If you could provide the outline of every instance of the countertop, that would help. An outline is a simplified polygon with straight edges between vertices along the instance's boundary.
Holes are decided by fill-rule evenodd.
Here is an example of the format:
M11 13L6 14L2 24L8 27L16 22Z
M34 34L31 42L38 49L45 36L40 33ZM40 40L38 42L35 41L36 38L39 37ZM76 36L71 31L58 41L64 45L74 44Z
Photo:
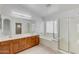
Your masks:
M37 35L38 34L19 34L17 35L12 35L4 36L0 37L0 42L4 41L17 39L20 38L29 37Z

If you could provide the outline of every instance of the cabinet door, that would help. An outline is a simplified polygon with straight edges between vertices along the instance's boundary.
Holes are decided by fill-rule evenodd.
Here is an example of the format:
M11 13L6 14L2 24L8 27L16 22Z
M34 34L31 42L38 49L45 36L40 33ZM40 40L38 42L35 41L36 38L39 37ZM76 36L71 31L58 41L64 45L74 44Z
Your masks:
M40 44L39 43L39 36L36 36L36 45Z
M36 44L36 37L34 36L32 37L31 38L32 46L35 46Z
M27 38L26 39L26 48L28 48L32 47L32 43L31 40L33 40L29 37Z
M15 40L13 40L12 45L13 53L15 53L19 52L19 48L20 50L19 45L19 40L17 39Z
M8 42L0 42L0 54L9 54L10 52L10 43Z
M20 51L26 49L26 42L25 38L21 38L23 39L20 39L20 44L19 42L20 47Z

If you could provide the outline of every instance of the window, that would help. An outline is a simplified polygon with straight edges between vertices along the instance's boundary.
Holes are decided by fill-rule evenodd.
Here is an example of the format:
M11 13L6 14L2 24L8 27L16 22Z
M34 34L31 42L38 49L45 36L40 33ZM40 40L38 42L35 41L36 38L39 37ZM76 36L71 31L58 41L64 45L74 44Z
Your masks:
M47 21L46 24L46 35L51 36L52 35L55 40L58 36L57 33L58 35L57 26L57 21Z
M46 33L53 33L53 21L47 21L46 24Z
M57 21L47 21L46 24L46 33L57 33Z

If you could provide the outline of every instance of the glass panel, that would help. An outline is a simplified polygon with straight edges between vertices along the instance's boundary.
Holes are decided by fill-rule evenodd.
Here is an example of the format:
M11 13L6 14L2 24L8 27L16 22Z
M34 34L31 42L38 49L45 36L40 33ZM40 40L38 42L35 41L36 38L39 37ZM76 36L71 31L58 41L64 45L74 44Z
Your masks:
M76 16L75 18L70 19L69 22L69 51L73 53L79 53L79 18L78 20Z
M67 18L61 19L59 21L60 25L59 26L59 49L70 52L71 53L79 53L79 19L77 17L73 17L68 19Z
M59 20L59 28L60 26L59 31L60 29L59 34L59 49L64 51L68 51L68 19L67 18L63 18Z
M2 23L1 14L0 17L0 30L2 27Z

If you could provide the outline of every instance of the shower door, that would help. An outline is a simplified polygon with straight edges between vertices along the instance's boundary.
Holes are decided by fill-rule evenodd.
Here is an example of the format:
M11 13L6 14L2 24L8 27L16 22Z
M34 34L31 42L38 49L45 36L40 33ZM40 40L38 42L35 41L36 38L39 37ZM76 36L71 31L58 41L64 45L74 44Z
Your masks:
M79 18L78 20L79 17L75 16L77 17L73 16L75 17L69 17L68 19L68 17L60 19L59 22L59 49L70 53L79 53Z
M68 52L69 49L68 48L69 41L68 43L69 39L68 41L69 38L68 33L69 35L68 30L69 26L68 25L68 18L63 18L59 19L59 23L58 21L59 25L59 36L58 47L59 49L64 51Z
M71 17L73 18L69 19L69 52L75 53L79 53L79 17Z

